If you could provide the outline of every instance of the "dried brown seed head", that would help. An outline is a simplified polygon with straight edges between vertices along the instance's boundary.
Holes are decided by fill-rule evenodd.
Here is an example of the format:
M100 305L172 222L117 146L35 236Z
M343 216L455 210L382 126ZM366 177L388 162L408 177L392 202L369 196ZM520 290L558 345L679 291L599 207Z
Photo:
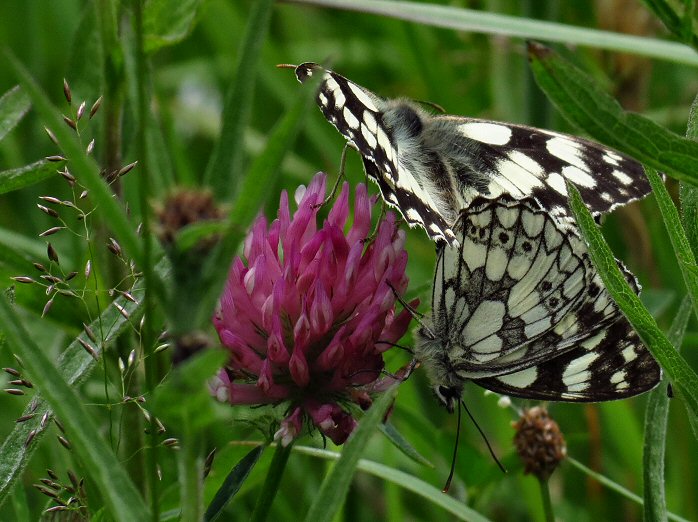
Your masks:
M525 473L532 473L542 480L547 480L559 464L566 456L566 443L557 423L550 417L546 409L541 407L536 407L525 410L519 420L513 424L515 429L514 443L518 453L525 465Z

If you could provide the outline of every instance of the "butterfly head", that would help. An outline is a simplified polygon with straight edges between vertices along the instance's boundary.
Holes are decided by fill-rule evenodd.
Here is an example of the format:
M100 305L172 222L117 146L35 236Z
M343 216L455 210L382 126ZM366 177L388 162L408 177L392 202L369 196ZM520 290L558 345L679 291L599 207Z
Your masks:
M458 385L454 386L438 385L434 385L433 390L437 398L448 411L450 413L454 412L461 398L462 392L462 386Z
M434 394L439 401L450 413L454 412L461 398L463 389L463 379L457 375L450 360L449 355L448 341L446 337L440 334L427 324L423 324L416 332L415 356L426 370L431 381Z

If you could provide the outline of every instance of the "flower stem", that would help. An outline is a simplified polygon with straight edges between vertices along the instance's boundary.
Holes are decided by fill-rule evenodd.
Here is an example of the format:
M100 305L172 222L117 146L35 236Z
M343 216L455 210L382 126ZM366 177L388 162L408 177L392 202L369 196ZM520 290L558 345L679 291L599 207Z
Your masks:
M290 454L293 443L292 441L288 446L285 447L279 443L277 446L263 486L250 520L252 522L264 522L267 518L273 501L276 494Z
M547 479L539 478L539 482L545 517L546 522L554 522L555 518L553 510L552 505L549 487Z

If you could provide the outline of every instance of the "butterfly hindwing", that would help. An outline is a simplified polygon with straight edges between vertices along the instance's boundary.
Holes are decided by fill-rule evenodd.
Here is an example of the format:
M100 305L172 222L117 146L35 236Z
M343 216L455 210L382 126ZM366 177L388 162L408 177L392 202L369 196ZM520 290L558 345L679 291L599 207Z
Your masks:
M476 384L495 392L529 399L580 402L594 402L626 398L645 392L656 386L662 376L659 366L626 322L618 321L598 332L596 342L583 343L578 347L550 360L510 374L474 380Z
M542 209L535 199L514 200L507 195L494 200L477 199L469 209L463 211L454 229L460 243L458 247L445 245L440 252L435 273L431 328L419 330L422 338L417 348L417 357L423 359L435 382L457 388L469 379L487 388L522 397L561 400L603 400L641 393L659 381L659 368L606 291L573 224L555 219ZM626 277L637 291L634 277L626 270Z

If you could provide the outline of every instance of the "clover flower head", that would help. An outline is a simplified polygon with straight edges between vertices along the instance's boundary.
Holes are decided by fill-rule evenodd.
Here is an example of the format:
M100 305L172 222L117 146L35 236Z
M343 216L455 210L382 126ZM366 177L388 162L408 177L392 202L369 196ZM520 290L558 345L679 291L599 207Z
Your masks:
M312 424L336 444L342 444L355 427L356 421L347 407L353 402L366 407L368 393L379 390L385 385L383 353L405 333L411 318L408 310L395 314L395 292L401 294L407 289L405 235L397 226L394 214L388 212L371 239L371 211L376 198L369 198L365 185L358 185L355 194L353 222L349 224L349 186L345 183L322 225L318 227L318 215L325 197L326 176L318 173L307 187L299 187L294 197L299 208L291 215L287 192L282 193L278 216L270 225L262 215L255 221L245 242L243 256L235 259L213 321L222 343L230 353L229 363L216 380L214 393L231 403L255 405L288 402L290 414L282 421L275 437L286 445L301 433L304 422Z

